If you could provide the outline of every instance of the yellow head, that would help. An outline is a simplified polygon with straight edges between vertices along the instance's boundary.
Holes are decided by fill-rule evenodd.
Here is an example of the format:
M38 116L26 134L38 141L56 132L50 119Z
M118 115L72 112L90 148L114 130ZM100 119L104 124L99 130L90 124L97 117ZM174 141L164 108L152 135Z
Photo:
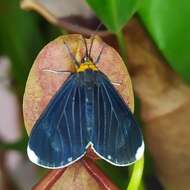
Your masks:
M88 60L89 61L86 61L80 64L81 65L77 68L77 72L83 72L88 69L89 69L93 71L97 71L98 70L96 66L92 61Z

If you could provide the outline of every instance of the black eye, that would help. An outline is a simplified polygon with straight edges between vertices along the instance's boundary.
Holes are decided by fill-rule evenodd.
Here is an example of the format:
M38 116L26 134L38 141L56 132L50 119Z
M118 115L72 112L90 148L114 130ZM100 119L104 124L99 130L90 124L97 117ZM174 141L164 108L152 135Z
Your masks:
M93 60L90 56L89 59L88 57L89 61L93 62Z
M87 62L86 61L86 57L84 57L81 59L81 63Z
M85 56L81 59L81 63L84 63L89 61L93 62L93 59L90 57Z

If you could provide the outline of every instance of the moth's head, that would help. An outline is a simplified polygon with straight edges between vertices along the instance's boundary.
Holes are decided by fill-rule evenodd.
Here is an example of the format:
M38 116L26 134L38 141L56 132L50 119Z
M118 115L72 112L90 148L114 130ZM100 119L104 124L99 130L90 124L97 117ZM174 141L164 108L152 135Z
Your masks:
M78 68L77 67L77 72L85 72L83 71L88 70L97 71L98 70L92 59L93 58L87 57L89 56L84 56L82 59L80 64Z
M93 64L93 60L90 56L86 55L81 59L81 64L89 64L89 63Z
M85 48L85 52L80 62L77 61L75 57L72 53L68 45L64 41L64 44L67 49L69 53L71 58L72 58L74 63L76 67L77 72L82 72L86 70L98 71L96 70L98 70L96 66L97 62L98 63L103 50L103 46L98 56L95 61L95 63L93 60L91 56L91 53L94 39L96 38L93 36L90 43L89 49L88 50L87 43L86 39L82 36L82 39L84 43Z

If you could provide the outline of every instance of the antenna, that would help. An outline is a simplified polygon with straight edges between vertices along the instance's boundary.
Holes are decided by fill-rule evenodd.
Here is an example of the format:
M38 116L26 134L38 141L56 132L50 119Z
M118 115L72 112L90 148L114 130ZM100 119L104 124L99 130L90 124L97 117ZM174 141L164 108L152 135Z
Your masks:
M93 44L95 37L95 36L97 32L103 24L103 23L100 22L97 27L94 33L91 37L92 39L90 45L89 52L89 56L90 58L91 54Z
M64 41L64 45L68 51L70 56L72 59L74 63L78 68L80 65L71 51L67 43L65 42Z
M105 44L104 44L101 49L99 54L95 62L93 63L96 64L99 62L99 61L103 51L105 47Z
M86 50L85 55L87 57L89 57L87 44L86 40L82 34L83 41L85 45L85 52Z

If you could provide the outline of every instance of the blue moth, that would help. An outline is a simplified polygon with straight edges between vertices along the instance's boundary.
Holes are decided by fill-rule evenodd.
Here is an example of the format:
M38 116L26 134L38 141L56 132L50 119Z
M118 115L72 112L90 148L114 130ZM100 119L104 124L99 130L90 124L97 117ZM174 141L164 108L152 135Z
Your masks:
M66 43L64 44L68 51L76 67L76 72L70 74L67 79L52 98L47 106L36 122L30 134L27 150L28 158L34 163L40 166L51 169L63 168L73 163L82 158L85 154L87 150L90 146L98 156L111 164L118 166L126 166L131 164L141 158L144 152L144 145L142 133L129 108L115 88L107 76L98 69L97 65L101 57L104 48L103 46L96 60L92 60L91 53L94 37L91 41L90 47L88 50L86 39L83 39L86 51L80 62L76 60L69 47Z

